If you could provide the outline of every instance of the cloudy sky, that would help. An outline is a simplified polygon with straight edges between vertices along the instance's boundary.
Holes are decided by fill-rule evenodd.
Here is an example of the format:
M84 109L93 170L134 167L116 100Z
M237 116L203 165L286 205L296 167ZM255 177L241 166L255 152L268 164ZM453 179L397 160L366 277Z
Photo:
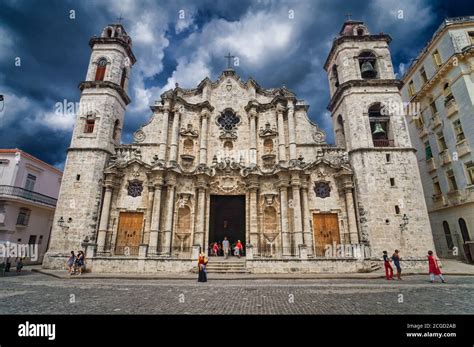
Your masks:
M353 19L365 21L372 33L389 33L393 39L391 47L394 64L399 77L446 17L474 15L474 9L471 1L414 0L330 1L200 0L176 1L88 0L80 1L0 0L0 93L5 96L4 109L0 113L0 148L20 148L62 169L74 124L73 113L55 114L55 105L59 102L79 102L78 83L84 79L90 55L89 39L122 14L124 26L133 39L133 48L137 61L133 69L129 92L132 101L127 110L122 143L131 142L133 132L151 116L149 105L160 98L160 94L179 83L181 87L192 88L207 76L214 81L226 66L224 55L230 52L239 57L240 66L235 69L245 82L251 75L261 86L269 88L285 85L310 105L309 114L328 134L328 142L333 142L332 129L326 106L329 100L328 85L323 65L334 37L338 34L347 13L351 13Z

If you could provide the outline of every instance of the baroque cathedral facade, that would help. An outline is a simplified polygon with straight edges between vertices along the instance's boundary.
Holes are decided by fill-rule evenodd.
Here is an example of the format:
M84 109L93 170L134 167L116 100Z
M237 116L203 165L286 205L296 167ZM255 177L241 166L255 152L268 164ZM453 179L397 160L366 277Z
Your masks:
M70 250L85 249L90 270L95 271L153 272L160 271L191 271L200 252L207 252L210 244L228 238L233 245L239 239L244 245L245 263L249 272L350 272L370 268L385 250L400 249L407 264L418 267L428 250L434 247L415 154L403 115L387 111L387 104L401 104L401 82L395 78L388 46L391 39L387 34L371 35L363 22L350 20L345 22L332 47L324 67L328 73L330 88L329 110L332 116L336 144L328 146L325 133L308 117L308 105L285 87L266 89L252 79L243 82L231 66L223 71L215 82L206 78L194 89L175 88L164 93L151 108L152 114L148 122L135 131L133 144L120 144L126 106L131 102L127 92L128 82L135 59L130 38L121 24L108 25L99 36L89 40L92 52L86 79L79 86L81 93L80 106L67 158L49 249L44 262L45 268L62 268Z

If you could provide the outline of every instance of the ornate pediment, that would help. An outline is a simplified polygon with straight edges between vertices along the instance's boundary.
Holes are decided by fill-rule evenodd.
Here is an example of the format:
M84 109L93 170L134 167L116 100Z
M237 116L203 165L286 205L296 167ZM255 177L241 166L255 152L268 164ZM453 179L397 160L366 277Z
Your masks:
M278 135L278 132L275 127L271 128L271 124L267 122L265 125L265 128L260 128L259 135L261 137L274 137Z
M188 123L186 128L181 128L180 133L181 136L188 137L198 137L198 134L197 130L193 129L193 125Z
M246 189L246 185L239 176L231 175L225 175L223 176L216 176L214 180L210 184L211 193L222 194L245 194Z

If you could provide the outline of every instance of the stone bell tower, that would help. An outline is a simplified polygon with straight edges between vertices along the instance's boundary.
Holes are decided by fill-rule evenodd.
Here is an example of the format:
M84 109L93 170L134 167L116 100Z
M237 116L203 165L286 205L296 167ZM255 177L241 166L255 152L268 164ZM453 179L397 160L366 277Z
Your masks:
M100 37L93 37L89 43L92 51L86 78L78 85L81 92L79 109L76 113L76 121L68 153L53 226L49 250L45 258L45 266L54 261L54 257L82 249L81 244L86 238L96 243L96 233L103 190L107 190L107 182L103 182L103 171L110 157L115 151L115 146L119 145L123 126L125 109L131 100L127 94L128 84L131 68L136 61L131 49L132 43L122 24L112 24L104 28Z
M428 250L434 247L414 149L411 144L405 119L400 91L402 82L395 78L389 48L390 36L385 34L371 34L362 21L348 20L343 25L338 37L334 39L330 53L325 64L325 69L328 73L331 99L328 108L332 115L336 146L345 147L348 152L350 162L354 170L359 221L362 242L368 243L372 250L372 256L380 257L383 250L391 252L399 248L406 259L410 257L418 258L424 256Z

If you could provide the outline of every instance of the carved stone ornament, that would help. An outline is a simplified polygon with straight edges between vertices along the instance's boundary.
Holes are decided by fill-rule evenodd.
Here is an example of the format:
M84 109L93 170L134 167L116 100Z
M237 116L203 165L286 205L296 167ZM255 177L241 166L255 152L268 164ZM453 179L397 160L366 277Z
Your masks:
M133 135L134 141L138 143L142 142L146 139L146 135L145 134L142 130L137 130Z
M272 130L270 123L267 122L265 125L265 128L260 128L259 135L261 137L273 137L277 135L278 135L278 131L274 128Z
M141 196L141 194L143 190L143 184L141 181L135 180L133 181L129 181L128 188L127 188L129 197L130 196L135 197Z
M187 128L181 128L180 133L181 136L188 137L198 137L198 133L197 130L193 129L193 125L191 124L187 124Z
M325 143L326 137L325 133L322 131L318 129L317 131L313 133L313 139L317 144L321 144Z

